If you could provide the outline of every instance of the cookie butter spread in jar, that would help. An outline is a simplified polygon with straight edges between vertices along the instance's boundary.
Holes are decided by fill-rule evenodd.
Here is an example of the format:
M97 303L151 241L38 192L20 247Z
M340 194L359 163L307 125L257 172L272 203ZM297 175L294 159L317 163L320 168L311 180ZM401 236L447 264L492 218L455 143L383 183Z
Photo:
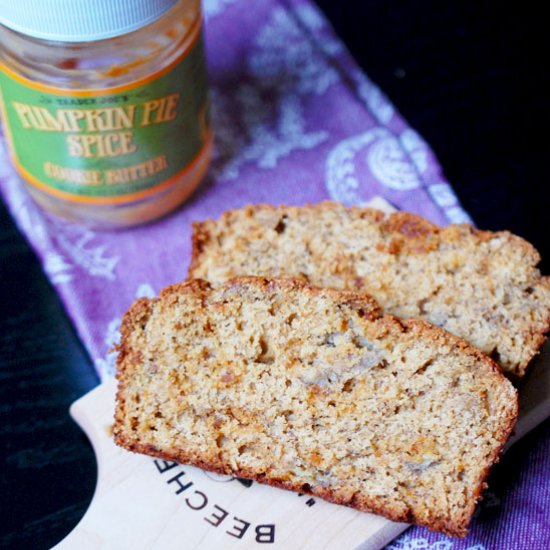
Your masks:
M143 223L161 216L180 205L197 186L207 169L212 145L202 33L200 0L0 0L0 101L3 125L13 163L35 201L56 215L94 227L116 228Z

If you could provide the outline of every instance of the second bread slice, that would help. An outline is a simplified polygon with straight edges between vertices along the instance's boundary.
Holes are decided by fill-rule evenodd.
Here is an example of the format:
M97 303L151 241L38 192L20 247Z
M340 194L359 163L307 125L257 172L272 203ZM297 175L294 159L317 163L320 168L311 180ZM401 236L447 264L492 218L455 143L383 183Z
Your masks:
M520 379L543 342L550 327L550 278L542 277L536 266L540 259L536 250L524 240L508 232L479 231L467 225L457 225L441 228L418 216L403 212L386 216L381 212L367 208L346 208L335 202L300 207L257 205L227 212L218 220L194 224L194 252L189 277L205 279L215 285L233 277L251 275L271 277L302 277L317 286L343 288L366 293L374 297L387 312L401 317L422 319L437 325L466 340L498 361L508 377Z
M117 443L131 450L314 495L361 510L376 512L394 520L413 522L455 535L464 535L489 469L510 434L517 415L517 394L492 360L463 341L425 322L382 316L376 302L352 292L313 288L298 281L242 278L215 289L198 280L167 288L158 299L137 301L124 318L118 365L119 384L114 435Z

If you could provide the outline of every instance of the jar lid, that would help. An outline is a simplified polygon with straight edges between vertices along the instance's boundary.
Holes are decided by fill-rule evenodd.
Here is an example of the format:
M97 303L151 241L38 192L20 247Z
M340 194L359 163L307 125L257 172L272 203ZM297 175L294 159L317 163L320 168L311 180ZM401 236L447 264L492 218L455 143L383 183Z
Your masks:
M20 33L37 38L56 41L77 42L91 41L109 38L125 34L138 29L157 19L179 0L0 0L0 23Z

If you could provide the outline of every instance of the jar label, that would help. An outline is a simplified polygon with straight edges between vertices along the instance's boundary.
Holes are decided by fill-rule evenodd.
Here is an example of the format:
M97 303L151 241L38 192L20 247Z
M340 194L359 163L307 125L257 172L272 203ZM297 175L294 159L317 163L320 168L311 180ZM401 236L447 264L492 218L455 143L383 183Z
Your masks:
M141 199L169 187L187 171L193 169L210 134L207 82L200 25L190 46L174 62L156 73L124 85L102 89L72 90L50 86L24 78L0 63L0 104L11 155L18 170L29 183L52 195L71 201L85 203L123 203ZM111 73L125 68L113 66Z

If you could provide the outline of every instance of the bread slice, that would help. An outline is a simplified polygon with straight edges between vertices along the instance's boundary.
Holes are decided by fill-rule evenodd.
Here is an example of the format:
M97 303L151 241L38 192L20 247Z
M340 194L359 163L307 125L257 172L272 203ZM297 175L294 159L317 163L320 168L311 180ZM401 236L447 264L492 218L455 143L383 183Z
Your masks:
M250 206L225 213L219 221L206 221L194 224L193 257L188 277L205 279L216 285L231 277L250 275L273 277L301 277L317 286L358 290L372 295L386 311L401 317L423 319L465 339L495 359L511 379L520 379L524 374L528 365L543 343L550 324L550 278L542 277L536 266L540 259L536 250L526 241L508 232L479 231L467 225L453 225L441 228L416 215L401 212L388 216L376 210L365 208L346 208L339 204L329 202L303 207Z
M413 522L454 535L464 535L489 469L510 434L517 415L517 392L492 360L457 337L422 321L382 316L376 302L360 293L310 287L301 281L240 278L213 289L203 281L191 281L164 289L159 299L139 299L123 318L118 361L118 389L114 431L115 441L127 449L312 495L362 510L381 514L393 520Z

